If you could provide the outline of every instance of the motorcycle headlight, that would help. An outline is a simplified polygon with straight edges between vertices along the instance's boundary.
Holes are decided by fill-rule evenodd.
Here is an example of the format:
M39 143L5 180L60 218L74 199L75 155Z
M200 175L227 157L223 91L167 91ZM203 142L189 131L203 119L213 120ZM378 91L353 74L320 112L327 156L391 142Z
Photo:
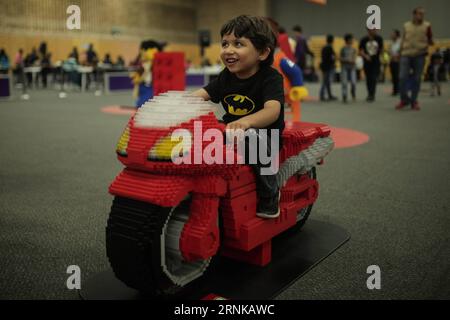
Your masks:
M155 144L150 150L148 156L148 160L171 160L173 155L181 158L189 154L192 144L190 134L186 135L175 135L171 133L171 134L162 138L158 141Z
M116 148L116 152L120 155L123 156L127 156L127 153L126 148L127 150L130 135L129 132L129 127L127 126L121 136L119 140Z

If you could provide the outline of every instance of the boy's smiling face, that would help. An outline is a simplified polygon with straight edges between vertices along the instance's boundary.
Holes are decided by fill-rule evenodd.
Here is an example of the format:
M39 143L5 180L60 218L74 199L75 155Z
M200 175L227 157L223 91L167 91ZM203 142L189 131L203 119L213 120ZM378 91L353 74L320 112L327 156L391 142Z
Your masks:
M221 54L221 59L228 70L239 78L244 79L248 78L255 74L259 69L259 63L267 58L271 50L268 48L263 52L259 52L248 38L244 37L238 38L232 33L230 34L226 34L222 37Z

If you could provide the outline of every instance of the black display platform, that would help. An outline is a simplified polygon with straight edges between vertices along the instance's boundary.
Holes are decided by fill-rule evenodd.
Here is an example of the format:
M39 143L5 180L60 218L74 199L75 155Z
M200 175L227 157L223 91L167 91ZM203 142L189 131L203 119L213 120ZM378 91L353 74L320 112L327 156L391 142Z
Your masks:
M216 257L205 275L188 286L176 299L197 300L202 298L209 294L214 294L231 300L248 299L272 299L322 261L350 239L350 235L341 227L328 223L315 220L309 220L301 231L290 230L273 239L272 248L272 262L265 267L254 266L222 257ZM109 269L101 272L83 283L79 294L82 299L91 300L126 300L145 299L139 292L126 286L114 276L113 271Z

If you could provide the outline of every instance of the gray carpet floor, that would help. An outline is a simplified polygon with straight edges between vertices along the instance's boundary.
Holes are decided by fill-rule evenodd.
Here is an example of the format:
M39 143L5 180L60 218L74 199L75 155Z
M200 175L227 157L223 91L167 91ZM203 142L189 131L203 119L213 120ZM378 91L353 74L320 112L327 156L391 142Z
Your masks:
M450 299L450 287L450 83L443 86L443 96L431 98L426 90L421 92L422 111L395 111L393 107L397 100L388 95L388 86L379 86L377 101L371 104L364 102L365 89L362 83L358 85L358 101L344 105L340 102L312 102L303 104L303 120L363 131L371 137L369 143L353 148L334 150L318 170L320 196L310 217L338 225L351 233L351 240L281 294L278 299ZM18 99L0 102L0 299L78 299L77 293L66 288L67 270L68 265L79 265L83 280L108 267L105 251L104 230L112 199L106 190L122 167L115 157L115 145L129 117L102 113L99 109L106 105L129 105L133 102L128 94L95 97L92 93L72 93L64 100L57 99L57 91L32 91L29 102ZM378 265L381 270L381 290L367 290L368 265ZM317 95L318 84L308 86L313 95Z

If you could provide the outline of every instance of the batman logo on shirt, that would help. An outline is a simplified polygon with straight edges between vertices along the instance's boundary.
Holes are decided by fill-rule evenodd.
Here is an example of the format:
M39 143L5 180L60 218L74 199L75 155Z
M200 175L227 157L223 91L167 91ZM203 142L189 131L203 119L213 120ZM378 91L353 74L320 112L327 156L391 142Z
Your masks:
M235 94L229 94L231 95L227 95L224 99L226 106L227 113L238 116L242 116L250 114L255 108L255 104L251 99L246 96Z

